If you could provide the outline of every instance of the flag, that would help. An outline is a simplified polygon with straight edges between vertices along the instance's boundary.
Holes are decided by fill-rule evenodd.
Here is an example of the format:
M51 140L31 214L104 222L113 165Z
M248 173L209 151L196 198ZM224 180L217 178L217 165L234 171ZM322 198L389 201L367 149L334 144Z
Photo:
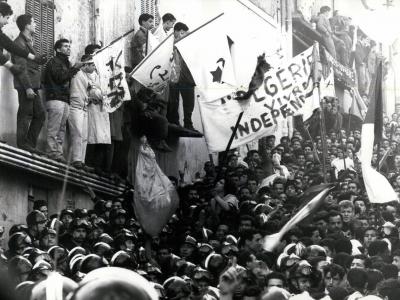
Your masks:
M162 94L169 81L171 72L171 58L173 53L174 41L174 37L172 33L161 43L156 46L136 67L131 73L130 76L132 77L144 86L154 91L159 94ZM151 37L149 41L152 39Z
M176 43L177 47L192 75L197 87L202 93L207 100L212 101L225 96L235 91L237 85L234 73L233 62L229 46L228 36L224 30L227 26L224 22L223 13L193 31Z
M274 234L270 235L264 237L264 250L271 252L277 247L281 239L286 233L303 220L310 215L316 211L325 198L329 192L333 188L333 184L323 184L312 187L305 192L305 197L311 199L311 200L307 202L305 206L298 211L295 216L294 216L282 227L280 231Z
M128 86L125 75L125 55L124 51L125 47L125 38L121 38L121 39L96 53L93 58L97 70L100 78L101 89L105 94L103 105L106 111L110 113L113 112L121 106L123 101L131 100Z
M146 55L146 56L152 52L160 43L160 42L154 34L153 35L149 29L147 32Z
M362 126L361 139L361 153L360 157L362 169L363 178L368 197L371 203L384 203L397 200L397 196L393 188L385 177L376 170L372 168L371 163L373 153L374 139L378 141L382 139L383 120L382 101L382 61L378 65L378 69L376 75L375 89L373 97L372 96L365 119Z
M133 203L135 214L144 231L151 236L155 236L159 234L168 221L175 212L179 204L179 198L175 188L169 179L162 171L156 161L155 154L148 143L142 139L138 156L135 176L134 195Z
M269 71L268 64L260 58L247 92L237 91L212 100L199 91L197 95L206 142L210 152L224 151L240 114L243 114L231 147L235 148L267 135L280 135L284 127L280 126L294 115L311 115L314 109L319 107L319 97L314 91L312 79L312 56L313 46L295 57L282 61L279 66L275 66ZM325 82L325 77L322 77L321 82ZM333 74L328 76L333 80ZM247 100L245 101L238 101L234 99ZM321 88L321 93L326 90ZM249 100L245 99L250 96Z

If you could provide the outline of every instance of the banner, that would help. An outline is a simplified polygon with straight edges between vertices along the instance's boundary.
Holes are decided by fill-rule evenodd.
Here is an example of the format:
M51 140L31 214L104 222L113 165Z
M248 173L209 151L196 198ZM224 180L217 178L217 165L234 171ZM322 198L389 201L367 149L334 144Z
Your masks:
M93 58L95 64L99 75L102 90L105 94L104 101L104 107L106 111L110 113L113 112L121 106L123 101L131 100L128 85L126 81L125 73L124 69L125 65L125 55L124 53L125 41L124 37L96 54Z
M333 67L334 75L336 79L344 84L345 86L350 87L354 87L356 84L355 74L353 70L352 69L345 66L338 62L329 52L325 50L324 52L329 65Z
M224 29L226 25L223 21L223 13L217 17L193 31L176 43L178 49L189 69L192 75L198 89L202 91L203 96L208 100L211 101L235 91L237 83L235 78L232 58L229 46L228 37Z
M155 91L157 93L161 94L166 86L167 86L170 78L171 68L171 60L173 52L174 42L174 38L173 34L171 34L140 62L130 75L132 77L144 86Z
M235 148L267 135L276 135L282 126L278 125L286 121L289 116L300 115L313 110L319 104L317 92L313 92L313 82L311 74L313 46L279 66L265 73L263 83L248 101L240 101L234 100L235 94L229 94L212 102L199 91L197 96L201 114L206 141L210 152L224 151L231 135L239 114L244 110L244 113L231 147ZM329 79L333 85L332 74L321 79L321 97L326 96L327 91L331 91Z

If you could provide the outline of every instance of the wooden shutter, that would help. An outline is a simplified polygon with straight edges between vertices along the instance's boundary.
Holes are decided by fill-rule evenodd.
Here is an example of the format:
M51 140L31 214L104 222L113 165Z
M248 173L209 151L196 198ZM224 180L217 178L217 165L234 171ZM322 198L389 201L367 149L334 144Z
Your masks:
M37 25L34 40L34 49L38 55L43 54L47 54L48 58L52 57L54 52L53 50L54 40L54 2L47 0L26 0L26 13L32 15Z
M155 0L141 0L141 14L146 13L148 13L154 16L155 19L154 20L155 26L158 26L160 22L159 14L158 10L158 6L155 4Z

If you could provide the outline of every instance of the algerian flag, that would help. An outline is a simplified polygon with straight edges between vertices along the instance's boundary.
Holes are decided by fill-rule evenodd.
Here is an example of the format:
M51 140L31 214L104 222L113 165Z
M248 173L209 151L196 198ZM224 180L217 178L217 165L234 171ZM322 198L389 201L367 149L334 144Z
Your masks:
M385 177L376 170L372 168L371 163L373 153L374 141L382 139L383 120L382 103L382 62L380 62L377 69L375 88L374 94L369 105L366 117L362 126L361 141L361 153L360 157L362 168L363 179L370 203L383 203L397 200L397 196L393 188Z
M232 58L229 46L228 37L224 29L228 25L224 22L223 13L215 18L199 27L180 40L176 45L192 75L197 87L205 97L206 101L213 101L229 94L236 90L236 81L234 71Z
M136 67L131 73L130 76L132 77L144 86L151 89L157 93L162 94L169 81L171 72L171 59L173 51L174 41L174 37L172 33L161 43L156 46ZM149 41L148 45L152 43L153 38L149 38L148 41ZM151 47L154 47L155 41L154 42Z

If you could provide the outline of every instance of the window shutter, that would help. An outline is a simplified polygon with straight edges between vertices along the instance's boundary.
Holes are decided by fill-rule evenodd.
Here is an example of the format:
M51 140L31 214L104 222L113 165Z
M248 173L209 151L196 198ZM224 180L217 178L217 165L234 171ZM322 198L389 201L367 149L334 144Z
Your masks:
M34 49L38 55L43 54L47 54L48 59L53 56L54 34L54 5L51 1L47 0L26 0L26 13L31 14L33 17L37 25L36 30L34 41Z
M141 14L146 13L148 13L154 16L155 18L154 22L156 27L157 26L158 26L160 22L159 16L158 7L155 3L155 0L141 0Z

